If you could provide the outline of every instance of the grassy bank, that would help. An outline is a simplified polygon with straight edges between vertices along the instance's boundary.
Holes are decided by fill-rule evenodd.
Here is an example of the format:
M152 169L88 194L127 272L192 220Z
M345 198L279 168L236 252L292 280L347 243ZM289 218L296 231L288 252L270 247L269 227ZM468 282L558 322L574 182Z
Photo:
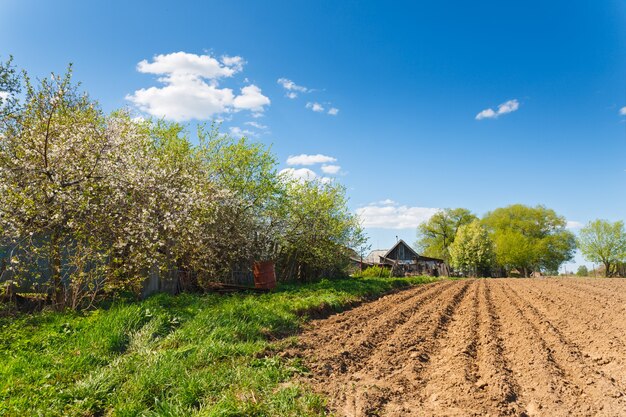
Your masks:
M364 298L379 295L394 288L427 282L431 278L414 277L410 278L369 278L330 280L304 285L284 285L276 292L265 294L155 296L141 302L117 304L110 308L83 313L59 313L49 312L0 319L0 415L144 416L302 416L323 414L323 399L290 382L291 377L305 370L297 360L280 358L272 353L293 342L291 337L281 337L295 334L310 314L321 311L339 311L347 305Z

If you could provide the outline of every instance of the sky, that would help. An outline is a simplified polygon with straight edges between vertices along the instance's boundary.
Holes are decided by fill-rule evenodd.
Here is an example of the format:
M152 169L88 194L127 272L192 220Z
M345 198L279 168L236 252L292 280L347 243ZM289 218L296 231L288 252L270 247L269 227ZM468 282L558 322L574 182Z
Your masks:
M481 216L491 210L511 204L544 205L564 216L573 232L592 219L625 220L626 214L626 2L622 0L428 1L179 1L68 1L0 0L0 60L13 54L15 64L37 78L61 72L73 62L74 77L106 111L129 107L138 115L162 117L191 124L219 119L224 131L270 145L283 169L298 177L337 181L346 186L351 209L360 215L373 250L392 247L397 238L414 243L417 225L441 208L466 207ZM567 267L570 271L583 261L579 255Z

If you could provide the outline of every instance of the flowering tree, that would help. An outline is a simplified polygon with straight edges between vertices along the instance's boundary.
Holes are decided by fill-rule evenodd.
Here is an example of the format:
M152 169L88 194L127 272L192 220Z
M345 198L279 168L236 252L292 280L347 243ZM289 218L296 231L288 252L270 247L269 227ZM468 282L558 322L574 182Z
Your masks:
M94 101L71 84L71 68L64 77L54 75L35 86L25 74L20 82L9 62L0 66L0 87L7 91L0 106L0 226L3 247L8 249L8 266L2 270L2 282L9 277L34 285L38 291L47 292L56 306L76 308L91 304L99 297L126 288L139 294L148 274L184 270L211 280L219 280L236 269L249 268L253 260L277 259L288 277L304 279L338 269L347 258L345 247L358 242L361 235L356 218L347 211L344 188L336 185L314 182L296 183L278 175L274 156L262 145L220 134L216 125L199 127L197 145L190 140L188 131L180 124L149 120L134 120L126 110L105 115ZM25 93L21 101L16 99L22 83Z
M0 136L0 190L3 197L0 203L0 219L2 231L10 246L10 266L6 269L17 276L29 271L51 284L56 305L64 305L63 275L75 273L75 268L63 268L62 259L85 253L85 245L95 248L89 238L85 221L89 219L92 206L98 204L98 193L103 156L108 152L110 145L102 113L86 95L80 94L70 83L71 71L62 77L52 75L50 80L44 79L37 89L24 75L25 97L23 103L15 103L10 112L3 113Z

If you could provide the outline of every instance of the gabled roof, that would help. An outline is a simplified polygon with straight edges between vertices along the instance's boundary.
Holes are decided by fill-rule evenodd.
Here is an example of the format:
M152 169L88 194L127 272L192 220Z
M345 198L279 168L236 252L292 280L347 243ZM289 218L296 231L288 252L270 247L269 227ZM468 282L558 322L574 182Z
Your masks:
M371 263L376 263L376 264L380 263L380 257L386 254L389 251L382 249L384 250L375 250L371 251L369 255L365 258L364 257L364 261Z
M420 255L403 240L401 238L396 244L383 255L384 258L387 258L393 250L397 247L402 244L409 249L409 250L415 257L416 258L420 258Z

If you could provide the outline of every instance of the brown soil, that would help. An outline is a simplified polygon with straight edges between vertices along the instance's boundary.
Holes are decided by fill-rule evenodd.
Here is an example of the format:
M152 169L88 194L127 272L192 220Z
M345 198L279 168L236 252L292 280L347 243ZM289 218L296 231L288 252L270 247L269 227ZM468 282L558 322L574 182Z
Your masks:
M296 355L302 356L312 371L306 382L328 398L330 411L341 416L626 416L626 279L493 279L446 281L420 286L367 303L351 310L314 323L301 337Z

